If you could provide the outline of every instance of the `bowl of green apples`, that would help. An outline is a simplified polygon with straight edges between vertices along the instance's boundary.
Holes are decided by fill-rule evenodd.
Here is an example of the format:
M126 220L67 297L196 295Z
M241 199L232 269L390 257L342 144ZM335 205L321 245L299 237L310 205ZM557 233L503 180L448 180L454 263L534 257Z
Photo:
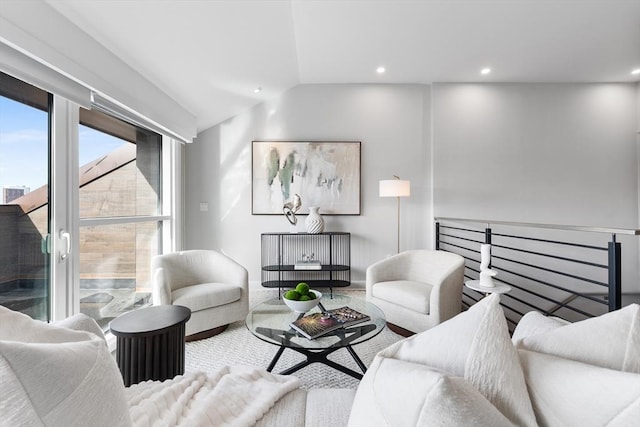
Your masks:
M315 307L320 301L322 295L319 291L310 289L307 283L301 282L297 284L296 288L288 291L283 295L283 299L286 305L292 310L299 313L304 313Z

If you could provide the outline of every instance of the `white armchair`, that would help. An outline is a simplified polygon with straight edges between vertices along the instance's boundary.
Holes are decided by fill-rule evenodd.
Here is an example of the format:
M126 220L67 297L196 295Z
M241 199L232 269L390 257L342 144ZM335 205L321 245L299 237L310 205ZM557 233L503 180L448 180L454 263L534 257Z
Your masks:
M190 250L155 256L152 260L151 266L153 277L153 305L181 305L191 309L191 317L186 326L186 341L210 337L225 330L228 324L245 318L248 313L248 273L246 269L230 258L218 252L210 250Z
M381 308L385 314L390 329L403 335L426 330L457 315L461 310L464 275L464 259L459 255L443 251L423 250L409 250L372 264L366 271L366 293L367 299Z

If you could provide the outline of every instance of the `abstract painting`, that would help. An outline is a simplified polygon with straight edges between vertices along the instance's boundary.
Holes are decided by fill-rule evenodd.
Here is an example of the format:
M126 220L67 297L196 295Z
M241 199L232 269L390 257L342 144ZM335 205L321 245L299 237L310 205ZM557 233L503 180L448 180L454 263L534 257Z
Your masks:
M361 145L360 141L332 142L256 141L252 141L252 214L283 214L283 204L291 200L297 194L301 197L302 203L301 214L307 214L309 207L316 206L320 208L320 213L324 215L360 215L360 176L361 172L360 153Z

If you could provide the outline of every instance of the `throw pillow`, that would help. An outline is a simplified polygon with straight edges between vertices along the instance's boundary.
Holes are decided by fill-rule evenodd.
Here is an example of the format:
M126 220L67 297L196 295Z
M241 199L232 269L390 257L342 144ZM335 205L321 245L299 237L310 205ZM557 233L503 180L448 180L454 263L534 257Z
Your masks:
M79 313L59 321L57 321L52 325L57 327L92 333L106 342L106 340L103 332L94 319L83 313Z
M617 371L554 356L520 349L520 357L527 381L531 398L538 421L543 426L579 426L584 427L607 426L611 427L636 425L640 419L640 374Z
M554 355L577 361L607 368L629 372L640 373L640 305L632 304L621 309L593 318L560 327L542 334L526 337L519 341L518 348Z
M91 335L82 331L76 331L63 327L59 327L35 320L24 314L9 309L0 305L0 340L7 341L25 342L52 343L80 341L91 339Z
M3 420L10 425L49 425L80 426L92 425L131 426L127 403L124 397L124 388L121 375L103 340L90 333L55 327L0 306L0 391L0 404Z
M503 311L499 304L499 296L495 294L483 299L468 310L449 320L431 329L399 342L380 352L374 360L373 368L377 359L395 359L422 365L440 370L454 376L462 377L472 385L507 418L513 423L520 426L535 426L536 422L516 350L512 345ZM375 371L370 368L365 375L356 394L356 401L361 393L360 388L371 386L367 376L375 376ZM361 392L366 395L367 390Z
M410 426L414 427L445 425L450 427L485 426L512 426L511 422L471 385L463 379L423 365L400 360L377 357L368 372L375 372L364 376L350 412L349 427L394 426Z
M518 345L524 338L535 335L542 334L566 325L571 323L559 318L546 316L539 312L535 311L530 311L523 316L518 323L514 331L512 338L513 345Z

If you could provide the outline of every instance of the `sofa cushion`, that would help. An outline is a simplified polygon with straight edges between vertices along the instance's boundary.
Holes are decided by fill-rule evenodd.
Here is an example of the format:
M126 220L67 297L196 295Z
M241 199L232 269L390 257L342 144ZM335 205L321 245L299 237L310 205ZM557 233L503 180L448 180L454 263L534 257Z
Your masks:
M606 368L629 372L640 373L640 305L632 304L619 310L593 318L556 328L545 333L526 337L518 341L519 348L557 356Z
M348 422L349 417L355 394L355 390L351 389L312 389L307 391L307 400L304 427L313 427L346 426Z
M193 312L224 305L237 301L242 297L242 288L238 285L222 283L205 283L191 286L178 289L172 292L172 304L188 307Z
M127 426L131 425L128 408L124 396L124 387L121 375L103 340L90 333L59 328L33 319L0 306L0 391L0 406L2 410L2 422L8 425L52 425L77 426L96 425Z
M305 413L307 398L307 390L297 389L288 393L278 400L272 408L261 418L257 422L254 427L299 427L305 425Z
M455 426L512 426L511 422L503 415L480 393L468 382L461 378L453 376L427 366L400 360L377 357L362 381L358 389L349 420L349 427L390 426L434 426L438 425Z
M516 350L511 341L503 311L499 304L499 295L493 294L483 299L468 310L433 328L396 343L379 353L376 357L397 359L432 367L467 380L504 415L515 424L522 426L536 425L535 418Z
M382 300L402 306L416 312L424 314L429 314L429 308L430 296L433 286L427 283L414 281L402 280L397 281L391 281L381 282L374 284L372 292L373 296Z
M273 407L256 423L254 427L323 427L346 426L348 421L355 393L355 389L333 389L312 389L308 390L298 389L291 391L277 401Z
M617 371L546 354L523 350L518 350L527 380L529 391L538 422L542 426L577 426L586 427L595 426L627 426L636 425L640 419L640 374Z

